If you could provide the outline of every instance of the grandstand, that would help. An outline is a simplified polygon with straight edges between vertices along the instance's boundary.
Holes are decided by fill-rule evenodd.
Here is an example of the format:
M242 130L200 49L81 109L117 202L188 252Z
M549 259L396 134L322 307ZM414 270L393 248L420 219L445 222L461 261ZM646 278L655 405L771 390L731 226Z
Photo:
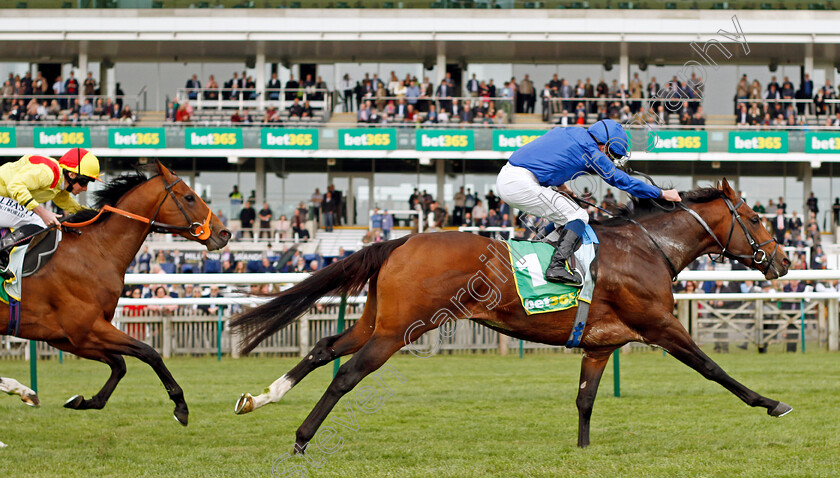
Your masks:
M840 138L835 24L840 19L832 10L832 3L729 4L708 2L353 2L176 2L20 2L0 18L0 73L10 74L1 91L0 154L7 161L34 150L57 156L68 146L67 137L96 151L111 174L158 157L166 160L236 227L243 202L228 195L235 184L258 210L267 201L275 222L301 208L308 252L328 257L360 247L374 207L399 211L412 208L411 193L424 191L448 213L439 227L457 227L455 194L463 186L482 199L494 188L496 174L512 150L555 126L588 125L605 116L622 120L633 132L633 168L685 190L726 176L752 204L782 198L808 223L807 199L813 191L820 204L814 219L823 233L835 230L831 204L840 191L834 172ZM336 231L329 234L312 199L316 187L323 193L331 183L341 194ZM394 234L403 234L418 226L415 218L397 216ZM269 236L294 243L275 223ZM787 9L783 18L750 10ZM610 189L599 185L593 196L600 201ZM424 226L429 209L423 199Z

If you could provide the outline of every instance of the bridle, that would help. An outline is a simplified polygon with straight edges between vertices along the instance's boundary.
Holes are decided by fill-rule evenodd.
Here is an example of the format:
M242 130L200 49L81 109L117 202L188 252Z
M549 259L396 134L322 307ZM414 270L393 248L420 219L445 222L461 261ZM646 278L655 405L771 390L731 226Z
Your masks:
M210 222L212 215L212 211L197 194L197 199L208 208L208 213L203 223L192 221L181 203L175 195L173 191L174 186L183 181L179 178L170 184L163 175L157 175L161 178L166 193L158 205L151 219L113 207L109 205L105 205L93 219L79 223L71 223L63 222L62 226L66 227L77 228L83 227L96 222L103 213L110 212L141 222L148 224L156 232L179 232L186 231L194 237L200 240L205 240L209 238L211 234ZM183 215L188 225L182 226L164 223L157 220L157 217L163 205L170 196L179 210Z
M721 242L701 216L693 210L687 207L681 202L675 203L682 209L688 212L691 216L695 218L704 229L715 241L722 251L716 257L712 257L712 253L708 254L713 262L722 262L722 258L725 257L735 260L742 260L751 259L759 270L765 274L775 259L778 249L778 245L775 239L771 235L771 239L761 243L757 242L747 228L737 210L742 205L747 202L742 198L737 204L733 205L729 198L724 196L723 199L731 214L732 220L727 240L726 245ZM753 251L753 255L735 254L729 251L729 247L731 242L736 222L741 228L749 244ZM776 243L772 255L768 256L762 247L771 243ZM766 264L762 270L761 264Z

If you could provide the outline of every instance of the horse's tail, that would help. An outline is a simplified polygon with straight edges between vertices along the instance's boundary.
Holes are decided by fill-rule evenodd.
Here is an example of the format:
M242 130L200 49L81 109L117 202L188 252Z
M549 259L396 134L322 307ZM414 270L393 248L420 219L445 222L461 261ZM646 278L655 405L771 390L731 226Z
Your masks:
M231 325L234 329L247 333L241 344L243 353L248 353L269 336L291 323L304 313L320 298L330 293L340 294L357 292L362 289L368 280L377 274L381 267L393 251L405 243L411 236L410 235L398 239L376 243L357 252L316 272L295 286L279 293L270 301L260 306L242 313L232 320Z

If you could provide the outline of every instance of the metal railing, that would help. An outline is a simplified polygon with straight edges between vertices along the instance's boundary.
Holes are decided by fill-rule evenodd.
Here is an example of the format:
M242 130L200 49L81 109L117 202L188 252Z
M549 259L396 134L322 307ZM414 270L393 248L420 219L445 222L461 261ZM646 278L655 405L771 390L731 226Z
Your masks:
M246 89L234 88L178 88L176 97L181 101L190 101L195 110L201 110L214 109L220 111L224 109L236 109L240 110L251 109L264 110L269 106L273 106L283 111L290 107L296 97L302 106L308 100L312 109L331 113L333 108L333 94L331 90L327 89L304 88L292 89L281 88L277 89L265 88L259 89L255 87Z
M676 315L697 343L718 345L751 343L760 348L775 344L795 344L816 343L833 351L840 350L840 291L825 292L766 292L760 293L674 294ZM230 354L236 358L239 338L231 333L227 323L231 316L246 307L253 307L268 299L243 296L244 297L204 298L120 299L114 322L121 330L153 346L165 356L176 354ZM271 337L258 347L254 352L305 355L320 338L336 334L340 297L325 297L299 320ZM438 349L451 352L492 351L505 346L514 347L518 341L506 337L501 345L498 333L470 321L459 321L455 329L435 334L426 334L411 346L416 350ZM282 284L289 286L307 278L308 274L127 274L125 284L237 284L241 286L261 284ZM756 271L683 271L677 280L763 280L763 275ZM784 280L839 280L839 270L790 271ZM0 357L24 357L20 339L9 338L2 341ZM348 298L348 320L357 321L363 309L366 296ZM39 355L56 355L57 351L44 344L38 344ZM523 346L530 349L555 349L548 345L529 343Z

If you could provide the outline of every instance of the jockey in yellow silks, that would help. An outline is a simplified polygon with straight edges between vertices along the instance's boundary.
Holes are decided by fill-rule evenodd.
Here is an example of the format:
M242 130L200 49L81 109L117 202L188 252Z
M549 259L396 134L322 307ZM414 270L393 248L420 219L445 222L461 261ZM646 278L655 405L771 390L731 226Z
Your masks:
M0 166L0 228L9 228L13 231L0 239L0 277L8 279L14 276L8 269L9 254L12 248L27 243L26 239L47 226L59 226L59 216L42 205L50 200L67 213L75 213L83 209L73 196L85 191L89 182L99 179L100 169L99 160L93 153L81 148L72 148L57 161L52 158L36 155L26 155L16 161Z

